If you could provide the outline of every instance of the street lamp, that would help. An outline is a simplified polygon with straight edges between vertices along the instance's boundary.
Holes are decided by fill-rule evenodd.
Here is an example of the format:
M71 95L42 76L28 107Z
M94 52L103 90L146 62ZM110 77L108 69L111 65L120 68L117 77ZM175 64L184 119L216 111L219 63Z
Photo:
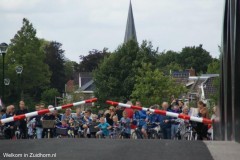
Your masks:
M4 81L4 83L7 87L10 83L10 79L9 78L5 78Z
M2 79L2 98L4 102L4 75L5 77L4 73L5 75L4 63L5 55L7 51L8 46L9 45L5 43L1 43L0 46L0 51L2 55L3 59L2 63L3 62L2 66L3 72L2 76L3 74Z
M57 99L64 99L61 97L56 97L55 95L55 107L57 107L58 103L57 104Z
M19 92L20 90L20 86L19 88L20 84L20 81L19 83L20 79L20 75L22 74L23 68L23 67L19 65L18 67L17 65L15 69L18 76L18 91L19 97L20 99L21 93Z

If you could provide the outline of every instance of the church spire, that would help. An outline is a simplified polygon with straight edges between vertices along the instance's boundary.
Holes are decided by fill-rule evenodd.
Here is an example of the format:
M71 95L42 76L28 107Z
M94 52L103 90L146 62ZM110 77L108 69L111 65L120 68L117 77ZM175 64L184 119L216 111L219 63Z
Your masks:
M130 4L128 13L128 17L127 22L125 34L124 43L125 43L131 39L138 41L137 40L137 39L135 27L133 14L131 0L130 0Z

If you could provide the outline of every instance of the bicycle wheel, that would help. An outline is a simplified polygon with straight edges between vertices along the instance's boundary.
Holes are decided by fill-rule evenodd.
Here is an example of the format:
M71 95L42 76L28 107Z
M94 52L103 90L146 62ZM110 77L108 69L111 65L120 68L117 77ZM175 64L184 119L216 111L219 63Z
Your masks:
M156 131L151 131L149 135L149 139L159 139L158 135Z
M192 138L191 133L189 132L185 132L182 136L182 140L191 140Z
M138 139L138 137L136 131L134 131L133 133L132 131L131 138L132 139Z

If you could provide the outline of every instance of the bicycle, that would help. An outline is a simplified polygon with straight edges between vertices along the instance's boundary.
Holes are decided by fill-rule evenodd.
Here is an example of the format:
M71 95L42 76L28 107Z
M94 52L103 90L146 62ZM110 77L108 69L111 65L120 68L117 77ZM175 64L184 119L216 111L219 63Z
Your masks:
M195 132L191 124L188 124L188 126L186 126L186 130L187 129L183 135L182 134L181 139L186 140L197 140L198 136L196 130Z
M141 131L142 126L137 126L134 130L131 135L131 139L143 139L144 136L143 135Z
M160 125L157 123L148 123L147 128L148 139L162 139L162 137L160 133Z
M110 132L109 137L112 139L117 139L121 137L121 128L117 126L113 126L115 127L112 127L112 132Z

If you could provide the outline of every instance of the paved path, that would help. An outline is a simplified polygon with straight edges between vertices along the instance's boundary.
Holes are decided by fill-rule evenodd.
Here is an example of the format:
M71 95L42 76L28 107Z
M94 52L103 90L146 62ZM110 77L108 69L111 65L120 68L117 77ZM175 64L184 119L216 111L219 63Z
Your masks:
M230 160L234 160L237 156L239 160L240 154L239 144L232 142L227 142L228 146L224 150L223 142L217 142L187 141L154 140L121 140L101 139L103 140L95 139L43 139L41 140L0 140L0 160L8 159L25 160L32 159L36 160L40 159L49 160L47 159L66 160L113 160L175 160L179 159L186 160L214 160L212 159L219 160L233 158ZM24 154L30 156L32 155L29 153L36 153L47 154L54 154L50 156L56 156L56 158L41 158L37 157L33 158L28 158L24 157L23 158ZM22 158L7 158L3 156L7 153L12 154L11 156L22 156ZM221 156L222 153L224 153L225 157ZM227 152L229 148L232 152ZM39 156L39 154L35 156Z
M192 143L189 141L179 141L157 140L121 140L101 139L103 140L95 139L44 139L42 140L18 140L12 141L4 140L0 141L1 148L0 149L1 154L0 157L1 160L8 159L14 159L19 160L19 158L6 158L2 157L4 153L8 153L19 154L18 156L24 156L23 153L30 155L30 153L52 154L56 153L56 158L44 158L44 159L52 159L63 160L67 159L72 160L125 160L123 159L130 160L157 160L161 159L174 160L179 159L190 160L194 159L195 160L212 160L212 157L205 144L199 141ZM43 158L30 158L35 160ZM29 158L20 158L21 159L31 159Z
M209 142L205 142L212 156L215 160L240 160L240 143L238 143L230 141L207 141Z

